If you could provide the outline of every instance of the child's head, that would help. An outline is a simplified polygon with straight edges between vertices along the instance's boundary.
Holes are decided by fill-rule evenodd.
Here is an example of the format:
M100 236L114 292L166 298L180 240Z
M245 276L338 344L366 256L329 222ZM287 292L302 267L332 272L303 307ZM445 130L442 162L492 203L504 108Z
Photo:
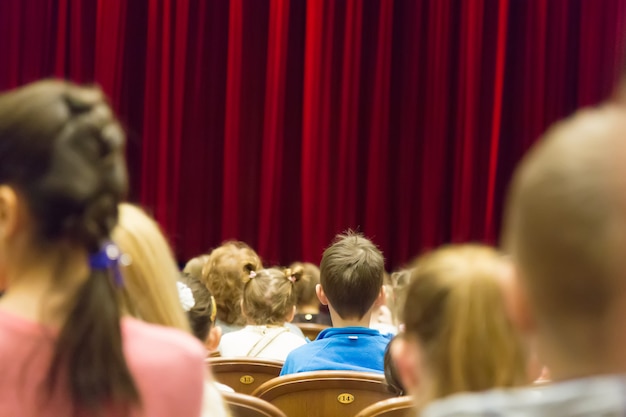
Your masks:
M201 280L202 275L202 271L209 258L209 254L204 254L193 258L187 262L185 266L182 271L184 276L188 276L192 277L197 280Z
M320 271L318 267L311 263L304 263L296 262L291 264L289 268L293 271L297 269L302 269L303 271L302 278L296 283L297 305L299 308L304 307L319 307L319 301L316 295L316 287L320 282Z
M342 319L360 319L370 310L381 293L383 284L384 260L382 253L372 242L360 234L350 232L337 236L335 243L325 250L320 266L320 283L323 291L330 305Z
M249 271L262 269L262 263L256 252L243 242L235 241L228 241L212 251L207 260L202 271L202 280L217 301L217 318L228 324L242 325L246 322L241 313L240 301L244 282L249 278Z
M51 393L63 380L75 409L93 415L105 413L106 405L139 403L139 394L124 358L115 283L108 268L90 264L88 260L108 255L104 252L118 217L117 207L127 190L126 166L124 156L125 136L103 93L98 88L78 86L64 81L46 80L0 94L0 205L2 209L0 224L3 231L0 244L0 288L6 291L4 297L9 297L21 280L39 281L39 286L29 286L33 300L38 299L37 291L44 288L54 294L59 307L54 309L45 307L40 319L48 320L48 313L59 320L59 329L45 382ZM31 276L21 273L25 269L50 272ZM35 308L24 302L24 309Z
M221 328L215 327L215 323L217 312L217 308L215 300L205 285L194 275L189 274L183 276L183 281L189 288L193 295L194 303L192 307L187 311L187 315L192 332L201 342L203 342L209 351L213 351L217 349L221 336Z
M293 319L297 298L295 284L302 278L303 270L300 266L293 270L273 268L258 271L250 270L244 286L242 300L242 311L249 324L258 325L281 325Z
M405 323L404 352L396 357L398 367L404 369L401 374L407 375L406 368L414 374L405 379L405 385L410 391L413 384L406 381L423 379L418 374L425 371L424 385L418 391L429 399L439 398L459 392L484 390L499 387L509 387L525 382L525 356L523 346L508 315L504 289L510 265L495 249L477 245L460 245L440 248L419 258L412 272L411 282L408 286L403 314ZM406 359L412 357L425 359L409 366Z

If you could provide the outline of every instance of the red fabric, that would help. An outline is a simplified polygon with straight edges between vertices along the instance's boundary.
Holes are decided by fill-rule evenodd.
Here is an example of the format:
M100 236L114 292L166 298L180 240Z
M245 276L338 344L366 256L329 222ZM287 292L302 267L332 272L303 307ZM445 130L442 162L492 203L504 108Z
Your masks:
M209 249L227 238L249 241L270 264L304 260L316 261L335 234L349 228L362 230L382 247L391 267L397 267L425 249L445 242L475 240L496 243L505 189L516 162L549 123L608 96L622 67L626 5L622 0L462 0L345 0L240 0L201 2L186 0L125 1L121 0L12 0L0 2L0 89L10 88L49 75L102 84L127 127L133 198L150 209L169 235L182 260Z

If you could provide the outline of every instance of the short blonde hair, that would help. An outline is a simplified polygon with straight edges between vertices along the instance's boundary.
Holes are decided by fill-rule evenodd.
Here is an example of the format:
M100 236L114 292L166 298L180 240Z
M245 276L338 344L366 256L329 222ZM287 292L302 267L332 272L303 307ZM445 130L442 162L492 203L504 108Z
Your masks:
M413 269L410 283L407 289L403 315L405 322L407 336L416 337L423 349L430 378L426 388L425 398L431 400L459 392L484 390L492 388L514 386L525 382L525 356L522 343L508 317L501 279L505 271L506 264L498 252L491 248L477 245L445 246L419 258Z
M228 241L212 251L207 260L202 271L202 281L215 298L217 306L217 318L227 324L244 325L246 319L242 316L240 303L244 284L249 275L249 271L262 269L261 260L254 250L242 241Z
M130 256L132 262L127 266L122 266L122 271L124 282L121 293L121 304L124 311L132 316L147 322L181 329L190 332L189 324L179 300L176 283L180 275L175 259L167 242L157 223L140 208L131 204L121 203L119 207L119 221L112 234L113 240L120 248L122 252Z
M585 350L601 348L595 336L590 333L583 335L579 326L585 323L593 332L602 327L602 321L624 289L624 254L626 250L626 179L624 161L626 154L626 116L623 108L605 107L582 110L572 117L553 125L526 156L516 171L508 198L504 226L504 241L520 270L520 277L526 288L536 319L568 353L585 354Z

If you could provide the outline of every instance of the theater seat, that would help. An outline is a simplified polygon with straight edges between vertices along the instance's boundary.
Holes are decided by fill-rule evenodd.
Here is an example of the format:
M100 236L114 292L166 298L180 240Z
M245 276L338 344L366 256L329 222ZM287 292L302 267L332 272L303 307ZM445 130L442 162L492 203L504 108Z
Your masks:
M286 417L286 415L280 410L271 404L256 397L239 393L230 393L226 392L222 394L224 400L228 406L232 417Z
M264 382L276 377L280 374L283 364L281 361L257 359L258 358L208 358L206 361L214 376L215 380L232 388L239 393L250 394Z
M323 330L330 327L326 325L322 324L314 323L293 323L298 327L307 338L312 341L316 339L319 333Z
M411 396L403 396L380 401L373 404L360 411L355 417L408 417L416 415L414 400Z
M389 389L382 374L347 371L315 371L286 375L267 381L254 391L253 395L258 397L276 406L290 417L324 417L353 416L366 407L372 404L395 396Z

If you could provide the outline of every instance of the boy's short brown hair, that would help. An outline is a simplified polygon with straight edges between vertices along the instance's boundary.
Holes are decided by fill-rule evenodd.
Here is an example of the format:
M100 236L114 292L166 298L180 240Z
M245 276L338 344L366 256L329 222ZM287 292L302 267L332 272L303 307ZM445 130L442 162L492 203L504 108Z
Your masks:
M320 282L329 303L342 319L356 318L361 319L373 305L381 290L383 284L384 260L382 253L372 242L359 233L348 232L337 236L335 242L325 250L320 266L321 275Z

